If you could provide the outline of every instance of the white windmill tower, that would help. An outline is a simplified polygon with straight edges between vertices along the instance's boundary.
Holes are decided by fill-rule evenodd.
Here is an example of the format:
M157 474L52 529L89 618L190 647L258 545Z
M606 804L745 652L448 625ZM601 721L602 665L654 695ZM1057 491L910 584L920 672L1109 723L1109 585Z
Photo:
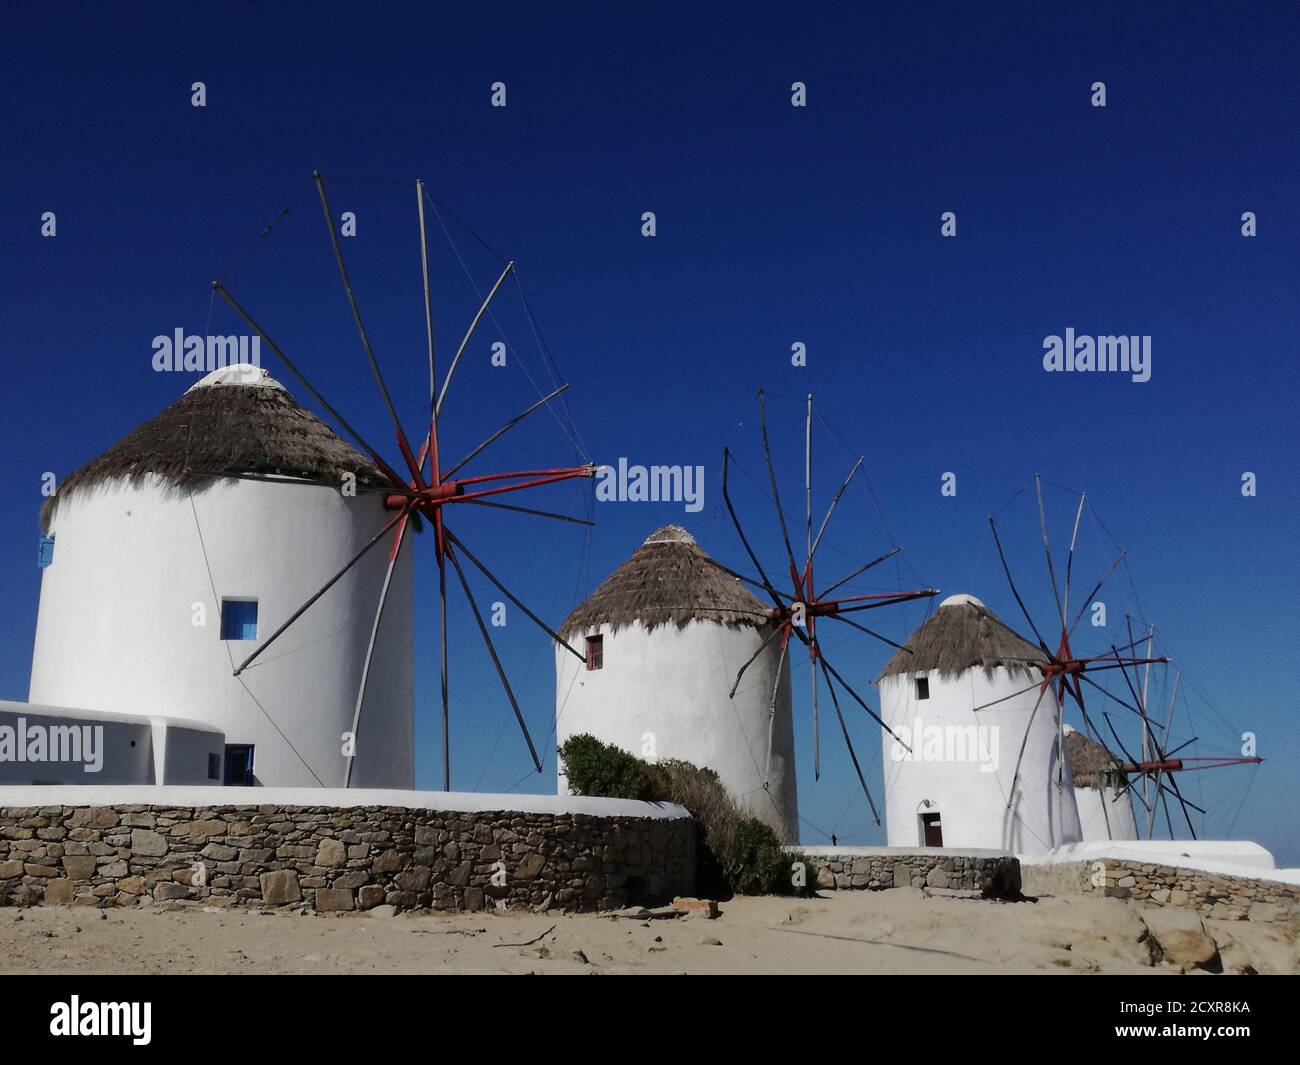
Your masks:
M1036 854L1079 839L1078 817L1066 767L1060 767L1059 705L1039 670L1048 657L1002 622L981 601L967 594L945 598L936 612L911 635L878 677L882 717L891 732L882 731L888 845L904 847L920 846L981 847ZM1065 770L1066 787L1058 787L1058 767Z
M166 409L66 478L41 515L49 546L43 575L29 698L35 704L186 718L213 726L226 734L225 782L285 786L340 786L347 778L342 736L352 728L361 670L389 560L379 551L362 558L262 659L236 677L233 668L320 587L321 573L339 571L392 520L385 507L379 471L261 369L241 363L211 372ZM413 780L411 568L409 552L393 568L366 697L365 741L357 745L353 784L375 787L411 787Z
M1066 724L1066 749L1079 817L1083 842L1139 839L1131 798L1128 778L1121 761L1107 747Z
M312 177L358 337L390 417L401 459L391 464L348 421L220 281L211 286L354 446L295 402L280 385L244 364L216 371L169 409L67 481L45 521L61 549L45 579L31 691L35 701L139 710L160 707L221 727L235 746L228 765L244 757L241 780L263 783L409 787L412 779L412 670L410 534L429 527L438 576L443 788L451 790L447 576L459 584L537 773L543 766L461 559L469 563L548 637L558 636L516 597L449 526L448 513L504 511L583 525L589 520L505 502L500 497L594 476L596 468L567 427L582 464L555 468L478 472L491 445L569 390L563 383L539 398L452 463L439 427L457 368L516 263L505 261L438 380L425 209L440 207L415 181L429 389L407 394L419 403L418 431L407 436L361 315L322 174ZM205 595L218 615L225 670L206 644L174 627L177 600L198 619ZM550 357L520 288L519 301L543 356ZM93 593L94 609L77 614Z
M560 627L560 636L585 651L585 662L562 645L556 648L557 740L585 733L637 755L679 759L713 770L740 805L770 824L785 841L797 841L798 821L788 662L770 638L774 626L763 604L704 552L684 528L670 524L655 531ZM746 662L750 664L734 698L729 697L735 675ZM561 793L568 789L561 766L558 783ZM765 766L770 732L771 768Z

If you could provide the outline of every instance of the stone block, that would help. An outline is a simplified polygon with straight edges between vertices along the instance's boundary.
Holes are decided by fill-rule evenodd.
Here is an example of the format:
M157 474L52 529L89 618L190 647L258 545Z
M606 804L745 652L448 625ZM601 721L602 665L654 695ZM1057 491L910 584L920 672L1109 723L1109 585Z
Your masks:
M318 912L331 912L350 911L355 909L353 893L350 889L338 888L318 888L315 893L315 907Z
M529 880L536 878L544 869L546 862L545 856L537 851L530 851L517 864L514 873L514 879Z
M394 879L394 883L405 892L420 892L429 889L432 877L432 872L428 867L416 866L397 875Z
M65 856L61 859L64 869L71 880L82 880L91 878L95 873L96 861L93 856Z
M281 870L262 874L259 878L263 902L269 905L281 905L300 901L302 897L297 873L292 870Z
M1200 915L1187 909L1171 908L1149 908L1141 912L1141 916L1164 959L1175 965L1205 966L1212 962L1218 955L1217 946L1207 932Z
M169 848L167 840L157 832L144 829L133 829L131 835L131 849L133 853L150 857L159 857L165 855Z
M46 905L68 905L74 901L75 889L73 880L64 878L49 880L45 888L44 901Z
M344 865L347 860L347 853L345 844L338 839L326 838L321 841L315 855L315 862L316 866L335 867Z
M397 850L391 849L380 854L373 862L373 871L378 874L386 874L396 872L404 868L406 861Z
M118 823L118 814L111 808L80 808L75 810L67 822L68 827L79 828L97 828L101 829L115 827Z

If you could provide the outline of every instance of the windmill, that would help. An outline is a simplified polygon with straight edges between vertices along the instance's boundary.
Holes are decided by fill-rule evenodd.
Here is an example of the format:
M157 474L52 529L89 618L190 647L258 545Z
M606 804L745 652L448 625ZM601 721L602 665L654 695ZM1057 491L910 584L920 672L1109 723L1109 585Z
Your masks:
M1169 807L1167 791L1173 791L1192 839L1197 839L1197 831L1188 812L1189 808L1205 817L1206 809L1182 795L1175 774L1262 763L1261 757L1220 755L1194 756L1180 753L1199 741L1197 735L1171 747L1175 711L1184 694L1182 669L1173 659L1166 659L1174 668L1174 676L1164 708L1164 723L1154 722L1150 709L1158 700L1151 690L1150 666L1144 667L1141 683L1123 671L1128 700L1103 688L1102 695L1137 716L1140 732L1135 754L1123 741L1109 714L1103 713L1108 729L1125 758L1117 760L1116 769L1124 775L1127 791L1146 813L1146 838L1155 838L1158 814L1163 811L1170 840L1174 838L1175 830ZM1155 626L1151 624L1144 635L1137 637L1137 643L1145 643L1148 657L1156 645ZM1124 626L1129 640L1134 641L1132 615L1125 615Z
M836 689L837 684L890 735L894 733L826 657L817 633L818 619L839 623L900 650L908 649L847 615L938 595L936 589L842 596L832 594L877 565L901 553L897 546L819 590L814 582L814 560L836 508L865 461L859 456L834 495L814 536L813 527L812 450L813 396L807 395L804 440L804 546L802 566L797 562L779 489L768 433L765 392L758 390L762 448L788 569L790 591L780 591L759 559L742 526L729 492L730 447L723 449L722 491L726 508L740 540L758 575L757 579L730 570L732 576L763 591L773 603L768 613L773 628L752 657L740 667L729 695L733 698L747 669L773 641L779 639L779 662L770 702L765 778L771 773L773 732L781 678L792 638L797 638L808 650L811 686L815 778L820 778L819 684L824 680L850 758L877 825L881 822L849 734Z
M362 559L390 534L387 572L380 591L356 697L352 735L359 736L369 674L394 568L412 525L424 520L431 524L438 577L443 774L443 788L450 791L450 767L447 608L448 565L463 593L538 773L543 767L515 694L461 562L462 557L514 604L531 622L580 659L584 658L510 591L449 527L446 510L467 506L497 509L590 526L590 520L502 501L500 497L579 478L593 478L597 468L589 461L579 466L504 471L468 476L458 475L465 466L528 417L568 391L564 383L509 420L455 463L448 464L439 447L439 421L457 370L479 324L516 264L508 261L467 326L439 386L436 367L425 206L432 201L420 180L415 182L427 345L428 391L427 426L423 418L414 438L420 443L417 451L402 425L366 329L347 268L322 175L316 171L314 180L342 284L363 350L392 423L399 457L391 464L329 402L220 280L211 285L332 419L336 427L370 458L382 477L377 485L357 485L357 490L381 492L392 516L374 537L233 669L238 677ZM326 482L254 473L216 474L279 484L322 484ZM345 786L350 786L355 755L348 753Z
M1049 689L1057 702L1058 753L1055 782L1059 793L1064 787L1064 711L1067 695L1078 710L1089 738L1099 735L1087 708L1084 684L1138 718L1141 730L1140 755L1134 756L1121 740L1109 713L1101 711L1107 728L1127 760L1117 767L1128 779L1128 790L1146 809L1148 836L1154 831L1157 803L1162 804L1172 833L1166 790L1173 791L1193 839L1197 837L1188 808L1204 814L1205 810L1183 796L1175 774L1185 770L1261 761L1257 758L1174 758L1179 749L1167 749L1180 675L1176 676L1161 736L1149 713L1151 667L1168 664L1169 657L1154 654L1154 626L1144 634L1135 634L1132 616L1125 616L1125 644L1112 639L1106 653L1080 656L1070 644L1089 606L1126 557L1122 549L1072 615L1070 611L1074 561L1082 521L1088 505L1087 492L1079 493L1062 580L1058 583L1052 552L1041 475L1034 475L1034 485L1047 578L1055 604L1054 621L1059 621L1060 631L1054 652L1028 609L1012 575L995 516L987 518L1001 565L1010 589L1045 658L1036 665L1043 679L997 702L1037 689L1040 693L1027 722L1012 781L1011 794L1020 771L1030 727ZM1111 692L1093 676L1117 670L1122 677L1131 702ZM1141 794L1133 788L1134 777L1143 781ZM973 708L977 712L995 704L989 703Z

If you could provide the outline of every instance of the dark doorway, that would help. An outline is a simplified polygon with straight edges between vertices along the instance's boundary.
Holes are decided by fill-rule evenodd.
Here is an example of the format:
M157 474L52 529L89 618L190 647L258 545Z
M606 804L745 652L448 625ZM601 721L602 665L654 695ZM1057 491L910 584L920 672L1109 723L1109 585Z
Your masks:
M922 828L923 846L932 847L943 847L943 842L940 813L936 812L920 814Z
M227 745L225 751L223 784L227 786L253 786L253 781L254 745Z

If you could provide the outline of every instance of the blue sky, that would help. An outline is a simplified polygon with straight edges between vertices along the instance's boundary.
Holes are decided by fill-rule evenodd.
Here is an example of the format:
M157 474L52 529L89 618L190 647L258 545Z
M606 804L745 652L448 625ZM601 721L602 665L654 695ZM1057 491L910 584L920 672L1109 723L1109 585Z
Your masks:
M753 423L755 389L769 390L788 510L797 512L802 396L811 391L826 422L816 443L819 507L860 452L869 472L838 513L828 571L900 543L907 559L876 582L975 592L1014 626L1020 621L988 543L986 518L1034 474L1088 495L1129 564L1109 606L1148 617L1202 694L1181 731L1209 753L1232 753L1235 732L1256 731L1264 766L1202 774L1214 831L1259 839L1288 864L1300 863L1294 768L1300 744L1290 707L1298 574L1296 544L1297 122L1294 63L1300 17L1275 5L1096 5L1052 15L1038 5L870 7L810 13L791 5L508 8L489 12L445 5L292 11L228 4L218 13L176 7L10 6L0 36L0 288L8 460L0 470L0 697L25 698L40 581L34 561L41 473L68 473L178 396L190 379L149 369L152 337L172 330L234 332L234 318L211 302L210 281L223 279L369 437L391 440L335 275L310 174L325 173L335 211L356 210L360 235L346 248L376 347L412 423L425 382L412 183L416 176L490 247L518 261L521 283L562 374L581 439L596 461L703 464L709 491L698 515L671 504L597 504L592 535L524 518L464 520L462 536L537 609L556 622L659 524L681 520L723 562L743 561L716 492L721 447L731 441L743 471L763 474ZM452 641L464 666L453 682L454 786L546 790L553 778L529 776L526 754L463 609ZM512 288L481 342L504 332L516 357L500 372L473 349L448 405L450 447L471 445L529 402L549 377ZM825 734L823 780L810 781L806 691L795 689L806 840L879 841L835 734ZM470 315L500 266L492 252L448 218L455 249L436 231L435 304L443 353ZM1044 373L1042 340L1065 331L1152 336L1153 378ZM420 544L418 781L439 780L430 552ZM551 650L519 621L502 643L539 741L551 725ZM1018 573L1041 569L1033 504L1022 494L1002 514ZM500 456L573 457L559 421L534 419ZM888 649L855 639L835 648L837 664L867 696ZM737 493L766 556L780 555L770 500L741 473ZM879 784L878 732L859 715L852 731ZM1068 538L1073 496L1050 490L1054 537ZM1077 563L1094 580L1110 561L1099 530ZM916 607L876 619L897 639L926 616ZM791 82L807 83L808 107L790 106ZM957 237L940 237L942 212L957 213ZM1256 212L1258 237L1241 236L1242 212ZM507 107L489 106L494 81L507 84ZM1093 82L1106 82L1107 107L1089 105ZM793 342L807 344L808 366L789 365ZM581 513L574 490L544 498ZM192 82L206 83L207 107L190 106ZM641 237L642 212L656 212L658 235ZM57 213L57 237L40 236L44 211ZM1244 471L1258 475L1258 495L1242 498ZM958 474L955 498L938 491L946 471Z

